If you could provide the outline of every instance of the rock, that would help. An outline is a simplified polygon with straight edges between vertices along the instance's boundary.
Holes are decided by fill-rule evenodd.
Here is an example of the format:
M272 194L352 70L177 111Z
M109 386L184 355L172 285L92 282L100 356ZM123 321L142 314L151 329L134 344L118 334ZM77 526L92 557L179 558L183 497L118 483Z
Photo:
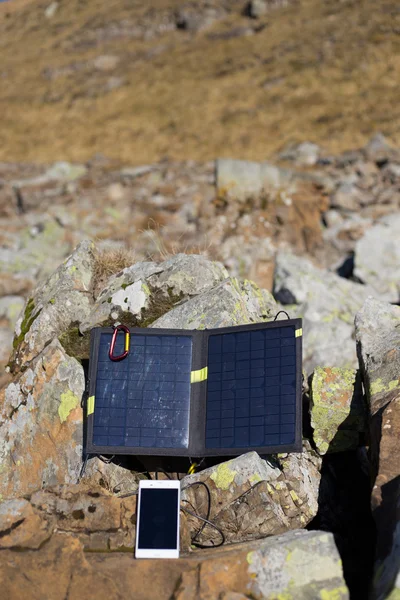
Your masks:
M394 150L392 146L388 142L386 137L382 133L378 133L374 135L364 148L363 151L364 154L368 160L373 161L377 163L385 163L392 154Z
M321 151L320 147L318 145L311 142L304 142L297 145L289 147L283 152L279 156L280 159L292 162L300 166L313 166L317 164ZM262 6L265 6L265 13L267 10L267 2L264 0L257 0L251 3L255 5L257 10L259 5L262 11Z
M25 365L25 370L0 392L0 499L15 498L45 486L61 483L76 482L82 463L82 410L80 405L85 385L83 368L75 359L68 356L57 340L53 340L33 362Z
M400 214L392 214L384 217L376 224L367 230L362 238L355 245L355 274L359 279L373 288L380 299L396 303L400 302Z
M369 402L370 422L370 453L372 476L374 483L371 500L372 504L372 512L376 526L376 556L371 600L384 600L392 589L400 572L400 454L398 442L400 431L400 307L368 298L362 309L356 316L356 333L367 398Z
M360 433L366 432L366 410L362 394L361 379L357 371L352 369L336 368L325 368L317 367L314 372L311 385L310 406L311 425L314 431L313 438L318 450L319 454L323 455L329 452L340 452L357 448L360 442Z
M56 271L41 285L36 288L27 302L23 313L18 320L15 327L14 350L10 360L10 365L12 372L16 372L39 354L47 344L67 330L73 324L79 323L90 314L91 306L91 290L94 260L94 245L89 241L81 243Z
M269 12L271 9L284 7L290 4L291 0L250 0L247 6L247 13L250 17L255 18L260 18ZM303 143L308 145L308 142Z
M192 32L196 32L208 27L219 17L221 12L212 7L204 8L200 11L198 6L185 6L178 10L176 16L176 24L177 28Z
M59 3L55 1L54 1L50 4L48 5L44 12L45 16L47 19L51 19L56 13L58 9L59 5Z
M392 400L398 396L400 388L400 307L388 304L369 297L361 309L357 314L355 319L356 335L365 389L371 415L375 415L378 411Z
M257 236L251 237L242 235L229 237L221 244L218 251L220 259L229 270L231 277L242 278L245 274L251 280L256 282L261 288L271 291L272 289L275 255L276 250L272 241L269 237L261 238Z
M357 242L364 235L366 230L371 226L373 220L361 218L357 213L349 213L344 220L337 211L328 211L329 214L325 213L324 218L326 217L327 229L323 231L324 251L320 253L325 258L323 262L331 269L336 269L338 263L344 263L346 260L351 262L351 270L347 276L340 273L341 276L346 278L353 277L354 265L354 249ZM335 218L337 214L340 218Z
M259 18L265 15L268 11L268 7L267 0L251 0L248 5L248 13L250 17L255 18Z
M111 462L105 462L96 456L92 456L88 462L86 468L82 481L87 485L98 485L115 494L127 494L137 491L140 477L136 472L130 470L118 463L124 463L124 457L120 456Z
M117 498L99 486L81 484L77 485L62 485L35 492L30 499L30 504L40 514L52 524L52 530L72 535L81 541L85 550L99 551L116 550L121 548L133 550L135 543L136 505L136 496L131 496L127 498Z
M14 328L17 319L25 303L24 299L20 296L4 296L0 298L0 363L6 363L10 352L10 348L12 344L13 336L12 332Z
M0 320L6 319L14 326L21 311L24 305L24 299L20 296L4 296L0 298Z
M291 180L292 176L291 171L277 167L267 162L263 163L228 159L218 159L216 162L216 184L218 196L244 203L250 198L258 197L261 194L276 190L286 184Z
M271 319L277 312L276 304L272 296L266 290L261 290L252 282L246 281L242 283L235 279L227 279L210 290L174 308L152 323L152 327L168 328L201 329L230 326L248 323L253 323Z
M54 180L66 182L74 181L79 178L86 174L87 170L84 165L76 165L69 163L65 161L55 162L54 165L47 170L44 176L47 180Z
M0 270L7 277L12 277L18 290L18 283L22 284L24 290L30 288L33 281L37 281L52 272L66 255L70 249L69 244L65 238L65 232L58 222L47 217L39 224L21 231L15 243L6 247L0 248ZM13 292L7 290L7 293Z
M223 531L227 543L245 541L280 533L306 525L316 515L318 507L319 459L309 447L305 447L305 454L288 454L280 466L264 461L254 451L187 477L182 480L182 497L186 503L186 507L200 515L206 514L208 502L204 487L200 485L189 487L192 483L205 482L211 492L210 520ZM203 544L212 544L220 541L215 530L206 527L196 539ZM199 521L188 516L188 525L195 535L199 528Z
M121 600L130 597L140 600L148 600L149 596L162 600L214 600L219 597L228 600L252 597L262 600L275 600L279 597L300 600L312 598L347 600L349 596L343 577L340 559L334 543L332 534L324 532L293 531L283 535L255 542L219 549L204 551L176 560L133 560L130 553L84 553L82 543L74 537L59 533L54 534L49 542L38 551L15 552L11 550L3 550L0 565L0 577L4 597L11 600L27 597L37 600L67 597L71 600L78 600L83 597L89 600Z
M126 167L121 169L120 173L123 178L131 179L135 179L141 176L149 173L157 168L155 165L143 165L136 167Z
M136 263L110 279L108 285L100 294L88 318L81 320L80 328L81 334L95 326L118 320L124 322L129 318L129 324L136 324L146 326L171 309L176 303L201 294L213 287L229 275L221 263L208 260L202 256L179 254L159 264L148 262Z
M357 188L354 184L350 183L341 183L335 192L331 195L331 208L338 209L346 211L359 211L360 206L363 202L363 195L362 191Z
M309 374L315 367L322 364L330 364L336 367L355 368L357 364L356 349L353 339L354 333L353 323L355 314L360 308L370 292L367 287L342 278L334 274L314 267L307 259L281 252L277 253L274 281L274 295L278 302L288 306L290 316L299 316L303 318L303 365Z
M373 416L371 426L371 453L376 475L375 483L372 492L372 508L376 529L377 540L372 595L372 600L396 599L399 593L400 567L400 454L399 446L400 426L400 397L398 392L397 397L389 402L383 410Z
M20 550L25 549L38 549L47 540L51 537L52 532L50 523L34 510L32 506L26 499L21 498L2 502L0 505L0 549L11 548Z
M121 600L126 596L118 593L112 575L95 572L88 562L84 553L82 544L76 538L62 534L57 534L38 551L15 552L11 550L3 550L0 565L0 581L2 581L2 593L8 600L15 600L26 597L35 600L67 598L74 600L83 597L88 600L104 600L110 598Z
M114 70L117 66L120 60L118 56L114 55L100 55L93 60L93 64L94 68L100 71L105 72Z

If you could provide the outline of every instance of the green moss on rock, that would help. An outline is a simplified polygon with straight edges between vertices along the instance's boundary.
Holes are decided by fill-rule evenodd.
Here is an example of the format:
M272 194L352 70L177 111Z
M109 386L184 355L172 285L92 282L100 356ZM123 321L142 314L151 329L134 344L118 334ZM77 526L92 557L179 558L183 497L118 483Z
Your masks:
M68 355L79 360L89 359L90 351L90 332L86 332L85 334L81 334L79 330L78 323L73 323L70 328L59 336L59 340L65 351Z
M27 303L25 309L24 316L20 326L21 331L19 335L14 337L13 344L14 350L17 350L20 345L23 341L26 335L29 331L33 323L40 313L41 309L34 313L35 309L34 299L30 298Z

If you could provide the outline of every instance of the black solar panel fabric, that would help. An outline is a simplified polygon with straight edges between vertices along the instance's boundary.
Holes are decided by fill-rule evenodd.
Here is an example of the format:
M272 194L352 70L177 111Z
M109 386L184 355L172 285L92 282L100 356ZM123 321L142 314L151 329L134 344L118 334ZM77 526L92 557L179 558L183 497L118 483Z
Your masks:
M183 336L134 334L130 339L130 351L127 358L118 362L111 361L108 356L112 333L102 333L100 337L95 394L95 405L93 431L93 445L98 446L116 446L154 448L187 448L189 437L190 380L192 356L192 338ZM114 354L119 355L124 351L124 335L120 334L117 338Z
M254 331L210 335L208 347L208 377L206 411L206 449L273 446L293 444L295 440L296 400L296 341L294 325Z

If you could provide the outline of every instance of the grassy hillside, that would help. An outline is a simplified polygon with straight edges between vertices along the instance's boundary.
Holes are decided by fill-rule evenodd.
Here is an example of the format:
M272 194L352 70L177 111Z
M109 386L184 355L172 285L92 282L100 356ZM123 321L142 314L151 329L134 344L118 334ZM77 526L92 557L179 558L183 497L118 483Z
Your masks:
M12 0L0 4L0 160L26 160L47 161L57 159L84 160L99 152L131 164L157 161L162 158L207 160L219 155L263 160L289 143L309 139L337 151L363 144L375 131L382 131L400 145L399 77L400 73L400 5L394 0L299 0L255 20L240 14L245 2L231 2L233 9L211 25L195 33L175 28L174 11L184 3L178 0L59 0L53 15L49 0Z

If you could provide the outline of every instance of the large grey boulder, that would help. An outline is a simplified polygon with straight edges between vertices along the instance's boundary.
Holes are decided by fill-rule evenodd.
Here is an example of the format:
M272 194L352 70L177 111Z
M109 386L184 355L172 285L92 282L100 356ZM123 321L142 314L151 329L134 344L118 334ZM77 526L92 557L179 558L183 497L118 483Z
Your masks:
M332 533L300 530L265 539L218 549L205 550L173 561L134 561L130 552L83 552L84 546L75 533L55 532L49 541L38 550L17 551L3 548L0 566L0 579L4 582L2 590L4 597L10 600L31 597L35 600L67 597L71 600L99 598L121 600L131 596L138 600L147 600L151 597L160 600L243 600L250 597L259 600L295 599L300 600L348 600L349 596L343 577L341 562ZM96 533L96 512L114 504L113 515L117 512L113 499L98 497L93 503L82 501L77 513L86 515L85 509L98 508L88 519L88 523ZM121 501L121 529L130 527L123 522L133 514L126 501ZM84 527L86 517L74 526ZM133 595L127 596L127 590L132 590ZM70 518L68 524L74 524ZM154 576L154 564L157 572Z
M200 295L174 308L152 323L151 327L170 328L199 329L213 328L252 323L269 320L275 315L278 310L274 299L270 293L264 290L260 290L254 283L249 281L241 282L233 278L228 278L220 284Z
M310 397L310 409L311 425L314 431L313 438L319 453L323 455L329 452L341 452L357 448L360 443L360 434L366 431L367 414L362 391L361 379L358 372L353 369L323 367L317 367L313 373Z
M254 575L254 582L250 588L255 598L261 598L267 600L273 600L281 598L303 600L336 598L334 600L346 600L350 597L343 578L341 562L332 534L318 531L293 531L280 536L273 537L263 542L258 551L252 552L248 555L249 571Z
M328 364L337 367L355 368L357 364L356 347L354 341L354 316L370 293L367 287L342 278L333 273L319 269L306 259L286 253L281 252L277 253L274 281L274 295L278 302L288 306L289 315L303 317L303 364L309 374L316 366Z
M400 393L400 307L391 305L369 297L364 304L361 310L357 313L355 321L356 337L366 393L372 416Z
M83 423L81 401L85 386L83 367L76 360L65 353L59 342L55 338L44 350L25 370L0 392L0 500L24 495L42 487L62 483L76 483L82 463L82 447Z
M44 283L40 284L32 293L16 323L12 355L10 361L11 370L15 372L35 358L52 340L62 334L73 324L81 321L90 314L92 302L92 294L91 289L94 264L94 244L88 241L83 241L75 250Z
M369 404L370 438L370 454L373 485L371 499L372 513L376 526L376 547L375 564L371 600L384 600L388 597L396 598L396 584L400 571L400 453L399 449L400 421L400 307L369 298L356 316L356 333L366 393Z
M376 294L380 299L396 303L400 301L400 214L392 214L384 217L376 224L367 230L361 239L355 245L355 274L359 279L368 284L374 289Z
M211 493L210 520L223 531L227 542L235 542L246 541L281 533L291 529L305 527L316 514L318 509L319 470L321 461L313 450L306 444L303 454L289 454L274 463L263 460L254 451L209 468L196 474L187 476L182 480L182 495L186 507L202 515L207 511L207 496L202 485L191 485L200 482L206 483ZM218 534L212 528L205 528L198 539L201 543L218 542ZM189 516L188 523L194 535L199 527L198 521Z
M177 303L202 294L227 278L229 274L220 262L211 261L200 255L191 255L179 254L159 264L151 262L140 262L126 268L120 273L110 278L105 288L101 291L92 308L89 315L81 321L79 329L83 333L96 326L118 320L122 322L128 318L130 322L145 327L169 310Z

